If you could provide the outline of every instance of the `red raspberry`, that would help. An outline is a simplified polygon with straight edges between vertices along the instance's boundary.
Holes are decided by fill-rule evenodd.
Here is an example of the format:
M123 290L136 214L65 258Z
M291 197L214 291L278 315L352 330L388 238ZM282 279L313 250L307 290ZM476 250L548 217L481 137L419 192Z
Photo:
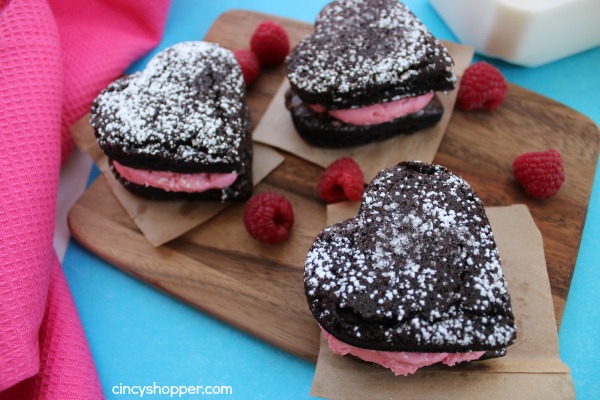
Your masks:
M248 86L255 81L259 73L260 67L259 61L255 54L251 50L247 49L241 49L233 52L233 53L241 68L246 86Z
M540 199L550 197L556 194L559 190L564 180L563 162L560 153L555 150L549 150L545 152L531 152L520 155L516 157L513 163L513 173L518 182L522 185L526 193L531 197Z
M477 62L468 67L464 73L461 82L457 100L461 108L467 111L476 110L484 110L491 111L499 107L503 102L507 93L507 85L504 77L500 71L492 65L486 62Z
M274 193L267 192L255 195L249 200L244 209L243 221L247 231L253 238L263 243L270 244L275 244L287 238L294 222L294 215L292 205L284 196Z
M252 36L250 42L250 48L257 56L262 66L274 66L282 64L290 50L290 45L288 36L286 31L279 23L272 21L264 21L257 27Z
M360 201L364 190L364 177L360 166L352 159L347 157L343 157L332 163L323 173L318 184L318 189L320 197L327 203L333 203L347 200L354 201Z

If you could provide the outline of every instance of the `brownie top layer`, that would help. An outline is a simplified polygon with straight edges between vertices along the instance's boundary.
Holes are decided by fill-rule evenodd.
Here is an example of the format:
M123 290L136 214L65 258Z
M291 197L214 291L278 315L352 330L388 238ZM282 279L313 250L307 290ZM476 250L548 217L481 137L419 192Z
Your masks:
M447 51L407 7L395 0L337 0L327 5L318 15L313 33L302 40L292 51L286 60L287 74L292 86L304 100L310 103L316 101L332 108L347 106L350 98L359 105L361 97L373 97L373 91L388 91L373 98L372 102L390 101L409 95L415 95L438 90L448 90L454 87L456 78L452 70L453 62ZM419 75L431 82L419 82Z
M230 51L216 44L205 42L183 42L162 51L152 59L144 70L117 80L100 93L92 106L91 119L99 143L107 155L125 165L138 166L156 161L165 162L175 169L186 169L190 165L219 165L233 171L243 163L243 156L248 127L248 114L245 102L246 90L239 65ZM161 169L161 165L156 165L154 169Z
M309 307L320 325L331 334L344 342L358 347L389 351L453 352L500 349L514 342L516 334L509 296L493 235L482 204L470 186L461 178L442 167L416 162L405 162L380 172L365 190L359 214L353 218L326 228L317 237L306 258L304 280Z

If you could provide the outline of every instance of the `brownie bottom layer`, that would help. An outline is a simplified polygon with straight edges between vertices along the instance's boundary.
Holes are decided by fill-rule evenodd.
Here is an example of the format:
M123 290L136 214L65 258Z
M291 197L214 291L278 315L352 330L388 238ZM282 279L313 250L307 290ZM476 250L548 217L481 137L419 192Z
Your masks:
M142 197L154 200L177 200L181 199L190 200L218 201L239 200L244 200L250 197L253 191L252 173L240 173L232 185L221 189L211 189L201 192L190 193L186 192L166 191L155 187L136 184L123 178L110 163L110 169L117 179L126 189L135 194Z
M293 123L300 136L307 142L315 146L321 147L338 148L356 146L383 140L399 135L412 133L433 126L439 122L443 113L443 107L436 95L423 110L380 124L374 125L353 125L342 122L332 117L327 113L317 113L305 104L290 88L285 95L286 108L291 112Z

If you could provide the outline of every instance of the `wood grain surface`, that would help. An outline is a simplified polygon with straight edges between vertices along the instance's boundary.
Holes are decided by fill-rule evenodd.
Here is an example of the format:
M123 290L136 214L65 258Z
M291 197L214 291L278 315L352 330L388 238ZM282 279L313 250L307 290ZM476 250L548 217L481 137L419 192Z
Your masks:
M254 241L246 234L241 220L243 204L234 205L207 223L165 245L155 248L149 244L115 199L102 178L96 180L70 211L68 221L72 234L83 246L115 266L176 297L272 344L314 362L318 353L318 329L309 312L303 292L302 277L304 257L314 237L325 225L325 209L316 192L316 183L323 169L286 153L286 161L257 187L257 191L276 191L284 194L292 201L296 215L296 222L289 240L276 246L264 246ZM586 117L563 105L510 83L507 100L501 108L491 113L471 113L455 111L435 161L463 176L474 188L486 206L526 203L542 233L557 322L560 323L578 251L598 156L600 138L598 128ZM538 201L527 198L513 179L511 169L512 161L517 154L545 149L558 148L564 157L566 180L558 195L549 200ZM293 45L313 29L307 23L246 11L237 10L220 15L204 39L217 42L230 49L247 48L251 33L260 22L267 19L278 20L286 27ZM253 125L257 124L284 77L284 71L281 67L264 70L250 89L248 99Z

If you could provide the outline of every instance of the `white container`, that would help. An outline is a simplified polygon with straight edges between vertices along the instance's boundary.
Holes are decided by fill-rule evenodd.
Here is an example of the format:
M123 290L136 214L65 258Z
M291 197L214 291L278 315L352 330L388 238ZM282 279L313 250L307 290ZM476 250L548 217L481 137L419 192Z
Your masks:
M600 0L429 0L432 5L461 42L474 46L479 53L499 58L518 65L533 67L600 45Z

